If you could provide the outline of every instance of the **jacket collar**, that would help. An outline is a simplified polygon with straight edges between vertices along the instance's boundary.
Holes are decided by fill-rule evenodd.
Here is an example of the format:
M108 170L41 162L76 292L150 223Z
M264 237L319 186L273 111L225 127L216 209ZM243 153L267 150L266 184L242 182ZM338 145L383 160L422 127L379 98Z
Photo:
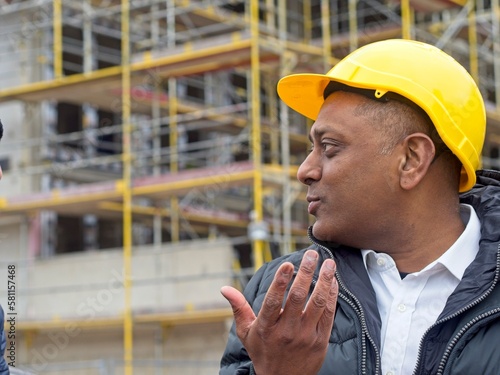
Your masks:
M481 223L481 237L479 251L475 259L465 271L461 282L455 291L450 297L446 306L440 318L453 314L459 309L476 302L480 296L487 296L497 285L500 273L500 172L488 170L477 171L477 184L469 191L460 195L460 201L473 206Z

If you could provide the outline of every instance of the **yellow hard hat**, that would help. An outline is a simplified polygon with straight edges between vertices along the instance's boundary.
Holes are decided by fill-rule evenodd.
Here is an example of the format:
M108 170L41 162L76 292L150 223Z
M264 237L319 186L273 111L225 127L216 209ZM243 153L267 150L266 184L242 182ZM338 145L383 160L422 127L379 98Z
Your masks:
M465 68L450 56L434 46L416 41L394 39L372 43L358 49L340 61L326 74L295 74L284 77L279 81L277 89L279 96L288 106L307 117L315 120L324 101L324 92L327 85L332 81L359 89L373 90L374 98L380 98L388 92L399 94L412 102L425 111L433 123L441 139L462 163L462 170L459 191L463 192L472 188L476 181L475 171L480 168L480 160L486 129L486 115L483 99L476 84Z

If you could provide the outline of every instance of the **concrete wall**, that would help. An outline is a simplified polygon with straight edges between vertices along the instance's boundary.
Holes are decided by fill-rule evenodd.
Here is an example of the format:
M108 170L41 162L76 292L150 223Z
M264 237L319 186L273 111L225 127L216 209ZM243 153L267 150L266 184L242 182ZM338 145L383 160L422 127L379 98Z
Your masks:
M23 254L21 249L26 247L25 245L27 240L26 236L27 226L22 226L23 219L16 217L6 217L4 218L0 217L0 261L3 262L8 263L15 260L25 258L25 254Z
M45 37L37 27L47 18L50 3L46 6L41 7L33 14L18 12L3 14L0 18L0 91L26 84L42 78L49 67L46 53L50 53L50 49L41 50L42 41ZM0 118L4 126L4 135L0 145L0 159L8 159L11 171L31 165L34 150L27 147L26 142L35 137L40 136L43 121L40 110L38 105L27 106L17 100L0 104ZM31 174L23 173L12 173L8 170L0 184L0 197L22 194L31 192L36 181ZM31 117L31 122L26 121ZM24 144L19 142L24 140Z
M31 158L30 150L20 141L33 138L32 131L38 131L38 129L34 129L31 125L25 122L24 108L19 102L0 104L0 120L2 121L4 130L2 141L0 141L0 160L8 160L9 167L8 171L4 168L4 175L0 183L0 197L7 197L22 194L30 193L33 188L33 175L15 172L19 169L29 165Z
M7 280L7 265L13 263L16 267L18 313L26 320L81 319L92 319L96 317L117 317L123 312L124 300L123 277L123 254L120 249L63 254L51 258L29 262L3 259L0 264L0 280ZM137 313L180 311L188 309L202 309L224 305L219 292L220 287L231 282L231 272L233 252L230 242L224 239L210 241L206 240L184 242L177 245L168 244L159 248L149 247L134 248L132 258L132 310ZM13 225L11 230L3 226L2 252L16 250L15 244L19 228ZM7 283L3 281L0 285L0 304L5 305Z
M213 375L218 373L219 363L227 340L228 324L222 323L200 324L193 326L180 326L169 328L159 326L143 327L134 330L134 374L145 375L170 374L175 375ZM81 331L76 336L70 337L62 335L59 331L38 333L34 336L32 346L18 349L23 354L17 362L21 368L39 375L123 375L123 358L122 335L121 331L101 329L92 331Z

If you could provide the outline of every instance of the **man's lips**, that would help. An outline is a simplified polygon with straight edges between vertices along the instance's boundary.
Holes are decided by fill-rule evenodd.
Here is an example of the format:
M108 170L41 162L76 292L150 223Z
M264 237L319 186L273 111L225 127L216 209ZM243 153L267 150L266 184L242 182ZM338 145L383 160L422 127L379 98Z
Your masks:
M309 202L308 209L309 214L314 215L317 210L318 209L320 204L320 200L319 197L315 196L312 196L308 195L306 199Z

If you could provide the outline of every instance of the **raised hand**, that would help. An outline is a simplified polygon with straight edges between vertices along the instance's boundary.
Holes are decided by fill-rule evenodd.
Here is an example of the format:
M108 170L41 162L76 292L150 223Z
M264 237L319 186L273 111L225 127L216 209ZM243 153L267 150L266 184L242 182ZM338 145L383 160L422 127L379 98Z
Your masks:
M221 292L232 306L237 334L251 358L257 375L316 375L323 363L326 353L335 313L338 291L338 286L335 276L335 262L330 259L325 260L321 268L318 280L309 300L308 296L319 253L313 250L309 250L305 253L296 277L289 291L284 307L282 308L287 286L292 278L294 269L292 263L284 263L278 269L266 295L261 309L257 317L244 297L238 290L228 286L222 288Z

